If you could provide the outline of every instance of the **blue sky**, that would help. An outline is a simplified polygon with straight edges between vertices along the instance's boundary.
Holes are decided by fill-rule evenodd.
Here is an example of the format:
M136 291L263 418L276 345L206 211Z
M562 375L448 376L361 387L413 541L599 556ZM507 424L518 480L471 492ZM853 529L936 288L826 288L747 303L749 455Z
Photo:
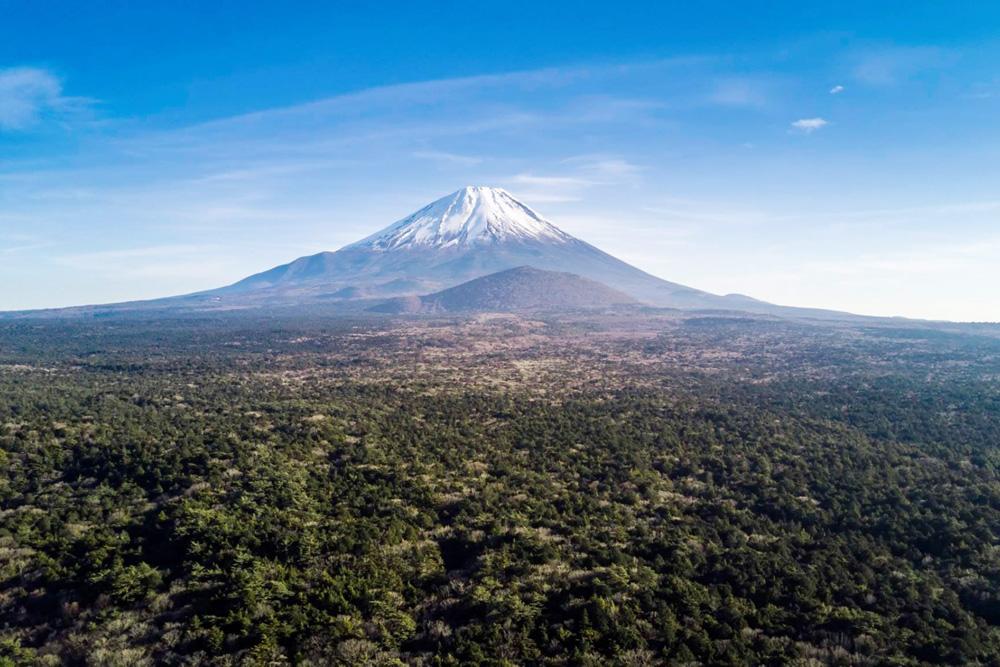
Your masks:
M721 293L740 292L778 303L940 319L1000 321L1000 4L919 2L761 3L750 11L744 3L241 3L0 2L0 309L44 307L162 296L218 286L301 255L337 249L468 183L503 186L567 231L666 279Z

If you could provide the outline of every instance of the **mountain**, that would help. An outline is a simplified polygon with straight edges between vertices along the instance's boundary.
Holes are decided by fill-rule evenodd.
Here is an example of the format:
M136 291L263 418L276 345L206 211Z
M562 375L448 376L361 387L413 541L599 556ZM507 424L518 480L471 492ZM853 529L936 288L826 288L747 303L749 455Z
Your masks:
M248 277L225 287L187 295L152 300L46 311L50 316L109 315L125 313L238 310L252 308L298 308L319 305L341 311L359 311L385 298L434 294L481 277L527 265L543 271L568 274L600 284L649 305L672 308L730 310L784 316L827 319L857 318L847 313L779 306L736 294L721 296L660 279L616 258L563 231L502 189L483 187L466 187L438 200L374 234L334 252L320 252Z
M423 297L398 297L369 309L375 312L402 313L433 312L494 311L508 312L521 311L606 308L620 305L635 304L636 300L624 293L597 282L573 274L540 270L526 265L487 275Z
M232 298L240 295L255 301L274 298L305 299L319 295L358 293L371 297L427 293L510 268L528 265L545 270L571 273L602 283L650 304L686 308L735 308L760 303L745 297L722 297L657 278L569 235L502 189L483 187L466 187L434 202L374 234L335 252L321 252L252 276L209 294Z

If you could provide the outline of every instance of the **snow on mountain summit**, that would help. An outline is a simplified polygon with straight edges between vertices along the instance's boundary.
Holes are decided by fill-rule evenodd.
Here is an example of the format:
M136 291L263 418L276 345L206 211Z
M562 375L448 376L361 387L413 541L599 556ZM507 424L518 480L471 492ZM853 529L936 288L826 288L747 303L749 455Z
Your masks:
M375 234L353 244L348 248L368 248L374 250L387 250L424 247L431 248L465 247L503 242L539 241L553 243L563 243L573 239L502 189L479 186L468 186L440 199Z

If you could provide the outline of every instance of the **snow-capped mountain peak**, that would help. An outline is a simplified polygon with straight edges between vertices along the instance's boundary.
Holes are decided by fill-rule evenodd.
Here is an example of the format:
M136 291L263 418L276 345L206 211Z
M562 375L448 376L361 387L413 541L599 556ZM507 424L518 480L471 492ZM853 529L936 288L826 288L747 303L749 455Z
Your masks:
M470 186L437 200L409 216L364 239L334 252L319 252L255 274L229 286L204 294L245 295L247 299L316 299L324 303L434 293L501 271L521 267L521 278L532 276L523 267L578 276L605 285L641 302L678 308L765 309L771 306L750 300L721 297L659 279L563 232L502 189Z
M538 241L552 243L564 243L573 239L502 189L480 186L468 186L442 198L382 230L347 247L380 250L415 248L440 248L463 247L509 242L523 242Z

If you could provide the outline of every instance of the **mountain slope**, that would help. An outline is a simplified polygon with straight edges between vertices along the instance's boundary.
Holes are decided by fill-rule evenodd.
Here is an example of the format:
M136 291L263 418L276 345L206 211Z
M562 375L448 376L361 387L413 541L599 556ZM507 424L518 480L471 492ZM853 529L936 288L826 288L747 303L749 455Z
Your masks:
M600 308L636 303L635 299L622 292L574 274L540 270L527 265L483 276L442 291L421 297L399 297L369 309L375 312L404 313L429 312L502 311L585 309Z

